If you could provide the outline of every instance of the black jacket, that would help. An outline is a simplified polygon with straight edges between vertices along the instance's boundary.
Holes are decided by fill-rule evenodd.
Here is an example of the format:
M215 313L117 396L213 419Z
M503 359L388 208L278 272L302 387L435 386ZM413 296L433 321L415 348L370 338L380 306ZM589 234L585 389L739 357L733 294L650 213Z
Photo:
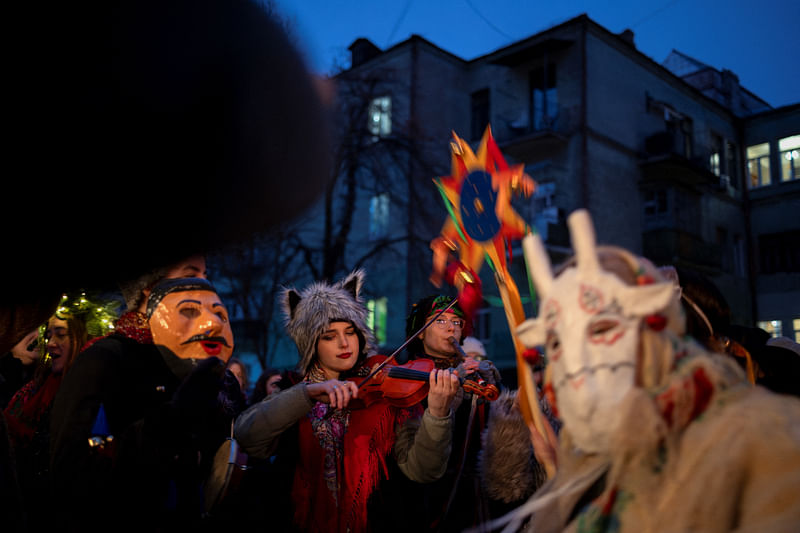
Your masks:
M202 488L216 450L229 434L233 417L243 407L237 404L238 385L219 359L204 360L195 365L155 346L114 335L100 340L80 354L64 379L52 410L51 441L52 470L55 493L60 495L59 520L64 528L74 531L88 526L137 529L145 531L197 529L210 523L202 520ZM89 446L89 438L113 436L103 449Z
M32 379L36 365L23 365L21 361L13 356L14 355L10 352L0 356L0 409L4 409L8 404L18 390Z

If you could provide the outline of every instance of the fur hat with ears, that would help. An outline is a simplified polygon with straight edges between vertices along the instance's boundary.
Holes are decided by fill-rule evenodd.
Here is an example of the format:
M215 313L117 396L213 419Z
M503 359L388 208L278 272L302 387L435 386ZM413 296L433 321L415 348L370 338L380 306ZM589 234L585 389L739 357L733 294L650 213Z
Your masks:
M359 365L370 351L374 351L375 341L372 332L366 325L367 311L359 296L365 275L363 270L359 269L349 274L346 278L335 283L315 282L299 292L292 288L283 289L280 299L284 312L286 330L297 346L300 357L298 368L303 375L307 374L314 360L317 342L323 332L327 330L331 322L340 321L353 323L357 331L360 343L360 352L355 367Z

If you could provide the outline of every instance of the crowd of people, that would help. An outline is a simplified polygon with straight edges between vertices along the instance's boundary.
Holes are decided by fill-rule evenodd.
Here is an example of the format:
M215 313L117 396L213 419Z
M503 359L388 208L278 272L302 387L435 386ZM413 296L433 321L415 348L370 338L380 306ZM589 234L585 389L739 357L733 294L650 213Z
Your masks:
M58 269L18 257L0 294L0 401L0 523L5 531L81 531L95 528L144 531L225 531L241 528L315 532L521 530L536 532L793 531L800 529L800 414L797 343L731 324L725 297L707 280L681 268L659 268L623 249L596 246L590 215L580 209L568 218L575 256L554 270L538 236L526 236L525 254L540 299L538 313L512 332L534 355L529 360L544 424L527 423L519 396L504 383L485 346L472 336L469 312L448 294L421 295L412 308L393 311L406 318L407 350L393 359L378 355L361 294L367 274L359 269L338 280L320 280L280 294L286 334L298 348L296 368L264 369L250 391L248 369L238 357L228 309L207 275L205 253L271 227L310 204L323 187L328 156L322 95L286 36L258 3L245 0L156 2L119 0L97 9L77 5L58 22L72 32L52 61L70 58L63 95L75 97L69 112L51 110L53 123L90 125L63 138L65 167L78 163L86 178L64 191L67 205L117 206L124 215L113 229L98 226L94 243L64 253ZM10 225L8 246L19 253L38 235L25 224ZM117 317L102 296L115 283L125 307ZM158 177L158 188L138 187L143 176ZM305 176L306 186L298 188L291 175ZM82 121L61 120L78 112Z
M482 352L480 361L458 349L468 327L464 313L449 296L428 297L417 303L408 318L409 334L418 333L408 352L412 360L429 360L424 376L425 395L402 407L389 401L359 401L358 378L364 378L385 356L374 356L375 343L359 293L366 277L361 270L336 283L317 282L299 291L288 289L283 296L287 333L296 343L300 359L295 370L264 370L247 407L246 367L232 355L235 346L226 307L205 275L205 259L195 256L121 284L127 308L102 335L88 335L87 314L62 305L42 329L25 336L7 356L18 362L3 383L19 387L4 410L20 504L18 522L26 532L57 527L72 531L125 518L125 526L145 530L213 530L258 519L269 520L276 530L321 531L392 531L412 527L454 531L488 518L477 471L477 457L488 411L486 402L462 389L459 378L470 377L499 385L499 373ZM253 473L222 502L209 506L209 490L216 452L232 434L247 456ZM29 382L20 386L19 369L37 364ZM43 498L53 499L47 512L39 512ZM408 514L397 502L413 505L417 511ZM101 309L82 295L84 307Z
M102 523L148 531L193 530L215 531L264 521L277 531L478 531L506 521L533 531L614 530L620 520L644 531L661 531L658 509L681 530L724 531L752 523L765 531L789 531L799 523L796 489L800 480L800 445L791 428L800 418L800 400L774 394L748 380L746 360L700 333L685 337L686 295L675 277L622 250L599 248L592 272L580 268L589 248L556 277L531 272L543 297L539 317L523 323L517 332L528 346L545 348L530 370L545 377L536 380L541 408L558 442L556 452L523 419L514 390L506 389L482 342L470 336L470 320L450 295L432 295L418 300L406 316L408 347L402 360L424 363L425 394L407 403L383 397L369 400L360 385L381 363L360 294L366 275L360 270L335 283L319 281L299 290L289 287L281 295L287 334L298 347L297 368L263 371L248 400L247 367L233 355L235 344L226 307L205 275L205 258L194 256L120 284L128 309L107 327L105 307L82 294L75 300L67 297L41 328L27 334L3 357L4 417L15 494L5 501L16 505L19 530L40 531L55 527L71 531ZM220 449L233 438L242 453L241 477L225 479L223 492L217 492ZM503 390L495 403L463 387L464 378ZM557 455L558 471L550 481L539 457ZM676 492L671 487L697 477L697 487ZM692 309L704 326L711 321L697 303ZM732 445L706 456L721 440ZM715 486L706 504L695 491L708 493ZM48 512L41 512L43 497L49 501Z

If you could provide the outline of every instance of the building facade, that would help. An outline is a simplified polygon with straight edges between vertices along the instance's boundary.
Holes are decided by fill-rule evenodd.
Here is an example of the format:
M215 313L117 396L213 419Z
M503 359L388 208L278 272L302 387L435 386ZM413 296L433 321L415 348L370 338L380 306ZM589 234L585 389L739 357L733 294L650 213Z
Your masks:
M431 179L449 173L449 140L452 131L476 144L488 124L508 163L522 163L539 186L534 198L514 201L516 209L543 235L556 263L570 251L565 219L574 209L588 208L594 220L599 242L623 246L656 262L697 269L722 289L732 309L734 323L761 326L800 341L800 158L800 104L775 109L740 85L734 72L717 70L674 50L661 65L637 50L631 31L613 34L584 15L467 62L417 35L383 51L362 37L350 45L352 65L334 78L346 122L338 128L340 144L351 142L353 135L363 136L349 162L338 169L358 186L344 195L344 179L333 199L334 209L349 209L354 214L346 238L347 258L338 265L339 275L358 265L368 269L366 292L379 340L388 350L403 342L405 317L414 301L437 290L427 280L432 264L428 242L437 235L447 213ZM478 315L476 333L499 366L513 366L512 342L490 271L483 269L486 306ZM512 269L526 304L536 299L529 295L521 251L516 246ZM320 218L321 209L303 223L303 233L316 239L326 222Z

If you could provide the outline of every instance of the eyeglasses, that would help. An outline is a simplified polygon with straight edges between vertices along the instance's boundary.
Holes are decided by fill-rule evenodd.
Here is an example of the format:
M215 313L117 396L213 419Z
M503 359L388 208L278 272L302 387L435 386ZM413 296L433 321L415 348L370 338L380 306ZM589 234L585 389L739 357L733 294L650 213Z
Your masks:
M460 319L455 319L451 320L440 318L435 321L436 326L440 329L447 329L448 325L452 325L454 329L462 329L464 325L464 321Z

